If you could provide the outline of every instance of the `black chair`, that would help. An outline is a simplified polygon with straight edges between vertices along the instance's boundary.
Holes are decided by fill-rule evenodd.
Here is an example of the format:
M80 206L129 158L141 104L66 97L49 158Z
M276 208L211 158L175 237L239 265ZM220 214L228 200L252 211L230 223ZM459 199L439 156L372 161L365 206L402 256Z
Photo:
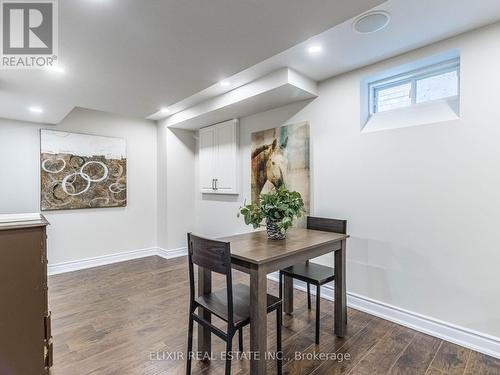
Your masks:
M193 320L204 326L226 342L226 352L232 352L232 340L236 332L239 331L239 349L243 352L242 328L250 323L250 288L243 284L232 285L232 277L230 247L230 243L211 240L199 237L188 233L188 252L190 295L187 359L186 374L191 375L191 357L193 342ZM215 292L195 297L194 265L226 276L226 288ZM277 364L278 374L282 375L282 355L281 338L282 316L282 302L280 298L267 294L267 312L277 311ZM194 311L199 307L227 322L227 331L225 332L213 325ZM226 355L225 374L229 375L231 371L231 355Z
M316 327L315 342L319 345L320 331L320 294L321 286L329 282L334 281L335 277L334 268L306 261L305 263L296 265L280 270L280 299L282 296L283 280L283 276L287 276L307 283L307 287L308 309L311 310L311 301L310 284L316 285ZM322 218L307 216L307 227L308 229L332 232L346 234L347 220Z

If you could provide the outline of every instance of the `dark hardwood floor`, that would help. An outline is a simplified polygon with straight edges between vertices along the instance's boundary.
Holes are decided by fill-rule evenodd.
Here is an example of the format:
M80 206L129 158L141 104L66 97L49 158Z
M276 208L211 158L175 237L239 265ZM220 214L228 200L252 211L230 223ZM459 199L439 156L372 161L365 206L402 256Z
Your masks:
M52 375L105 374L183 374L185 370L184 356L186 347L188 306L187 263L185 258L166 260L156 256L132 261L49 277L49 300L53 316L54 360ZM295 290L296 307L294 317L284 316L283 343L286 361L284 367L284 374L361 374L365 375L384 374L466 374L471 375L500 374L500 360L461 347L353 309L348 310L348 334L342 340L333 335L333 307L331 302L322 299L321 340L319 347L314 344L314 311L308 311L304 293ZM193 374L223 374L223 362L218 358L208 364L197 360L193 365ZM249 363L246 359L233 360L232 374L249 374ZM269 314L268 349L275 350L274 314ZM214 356L219 357L224 348L223 341L212 337ZM235 271L234 282L248 282L248 276ZM244 332L245 350L249 350L248 326ZM269 292L277 294L277 284L269 282ZM275 362L268 362L269 374L275 373ZM329 356L330 361L320 357L321 353ZM237 348L236 335L233 347Z

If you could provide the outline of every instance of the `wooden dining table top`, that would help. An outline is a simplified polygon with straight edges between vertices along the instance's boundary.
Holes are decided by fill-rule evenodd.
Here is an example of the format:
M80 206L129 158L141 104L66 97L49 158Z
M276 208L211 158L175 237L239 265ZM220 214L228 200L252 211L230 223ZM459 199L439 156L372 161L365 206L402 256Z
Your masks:
M265 230L241 234L219 238L218 240L230 243L231 255L232 257L249 263L260 264L273 261L321 246L340 241L349 237L350 235L300 228L292 228L287 233L285 240L269 240Z

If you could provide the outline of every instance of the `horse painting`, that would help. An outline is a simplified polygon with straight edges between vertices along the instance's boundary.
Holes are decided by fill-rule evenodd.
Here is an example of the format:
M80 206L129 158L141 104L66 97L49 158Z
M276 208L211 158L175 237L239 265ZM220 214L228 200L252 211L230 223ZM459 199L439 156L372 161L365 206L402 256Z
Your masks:
M260 194L268 192L284 184L286 185L288 189L298 191L303 197L307 210L309 206L309 127L308 123L298 123L300 124L289 125L258 132L252 134L251 173L251 190L252 202L257 202L259 198Z
M267 144L258 148L252 152L252 171L256 171L252 175L252 181L251 185L252 189L252 202L256 202L265 185L269 182L275 189L285 183L287 171L287 150L286 148L288 139L287 137L283 143L279 143L276 138L271 144Z

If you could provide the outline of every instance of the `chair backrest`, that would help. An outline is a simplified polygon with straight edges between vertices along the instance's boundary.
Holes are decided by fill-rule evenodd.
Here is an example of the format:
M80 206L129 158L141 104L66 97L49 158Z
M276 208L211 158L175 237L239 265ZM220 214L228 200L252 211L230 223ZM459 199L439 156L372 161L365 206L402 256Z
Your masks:
M199 266L207 269L211 271L226 275L231 269L230 247L229 243L204 238L188 233L188 244L189 254L193 263Z
M194 265L226 276L227 296L228 310L227 314L229 323L233 325L233 303L232 280L230 245L228 242L223 242L204 238L188 233L188 253L189 271L190 293L190 301L192 305L194 304L195 294Z
M307 219L307 228L310 229L315 230L332 232L336 233L345 234L347 233L347 220L339 219L324 218L308 216Z

